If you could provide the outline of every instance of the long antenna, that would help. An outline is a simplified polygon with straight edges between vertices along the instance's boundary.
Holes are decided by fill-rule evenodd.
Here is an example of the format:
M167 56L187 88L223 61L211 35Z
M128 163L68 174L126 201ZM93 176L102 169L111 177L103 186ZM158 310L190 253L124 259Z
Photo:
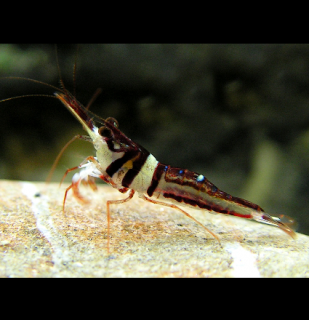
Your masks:
M64 85L64 84L61 73L59 62L58 55L57 44L55 44L55 50L57 65L58 72L59 76L59 80L61 88L66 92L67 91Z
M17 96L13 97L0 100L0 103L7 101L8 101L21 98L30 97L42 97L57 98L56 96L44 94L27 94L29 95L25 95Z
M48 183L49 183L56 167L62 155L69 145L77 139L82 137L80 136L82 135L75 135L71 140L67 142L63 148L61 150L54 161L54 162L50 170L45 182Z
M66 92L60 88L57 87L50 84L46 83L42 81L37 80L25 77L11 76L7 76L5 77L1 77L0 79L10 79L17 80L30 81L36 83L53 88L55 90L60 91L64 93Z

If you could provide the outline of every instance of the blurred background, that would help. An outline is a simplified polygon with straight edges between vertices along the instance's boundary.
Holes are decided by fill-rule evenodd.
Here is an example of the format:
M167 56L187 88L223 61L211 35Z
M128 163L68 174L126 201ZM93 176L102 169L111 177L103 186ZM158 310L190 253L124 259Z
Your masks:
M57 49L62 78L67 89L74 91L73 70L75 58L77 62L76 79L76 98L86 106L98 87L103 90L91 107L93 112L103 117L114 116L119 122L120 128L124 133L147 149L162 163L195 171L204 175L219 188L235 196L244 198L258 204L270 214L286 214L298 220L298 232L309 234L309 45L299 44L84 44L78 46L74 45L58 45ZM75 134L84 134L82 127L62 105L58 100L45 97L29 97L3 102L0 107L0 179L44 181L58 152ZM21 44L0 44L0 77L15 76L32 78L59 87L55 45ZM53 94L55 90L50 87L23 80L0 79L0 99L30 94ZM82 141L77 141L69 146L59 163L51 181L59 182L66 169L78 165L87 155L94 155L92 144Z

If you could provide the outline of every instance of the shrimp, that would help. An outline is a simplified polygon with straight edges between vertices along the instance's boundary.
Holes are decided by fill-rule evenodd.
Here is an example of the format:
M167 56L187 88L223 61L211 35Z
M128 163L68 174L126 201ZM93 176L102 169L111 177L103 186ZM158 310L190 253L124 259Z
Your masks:
M122 193L128 193L127 198L116 200L107 200L106 204L107 218L107 249L109 253L110 235L110 205L124 203L130 200L136 192L143 200L156 204L176 209L180 211L199 225L208 232L220 243L219 237L179 206L184 207L189 207L212 212L229 215L252 220L277 227L293 238L297 235L290 226L282 221L282 217L273 217L265 212L260 206L249 201L231 195L219 189L203 175L189 170L170 166L161 163L149 152L142 146L132 140L121 131L117 120L111 117L104 119L94 114L81 104L65 87L62 81L58 62L61 89L33 79L14 77L7 78L27 80L46 85L56 90L53 97L58 99L73 115L82 125L88 135L77 135L69 143L78 138L92 143L95 149L96 155L87 157L84 161L77 166L66 171L62 181L68 173L74 170L80 170L73 176L71 185L66 189L63 201L63 212L68 193L71 189L74 197L82 203L88 202L79 191L79 186L81 182L96 190L95 178L101 179ZM2 100L2 102L16 98L25 97L26 95ZM75 77L76 62L75 61L74 72ZM35 95L51 97L50 95Z
M104 119L95 115L78 102L74 96L65 89L54 94L82 125L88 135L81 138L92 142L96 152L96 156L89 156L79 166L66 170L65 177L71 170L81 169L78 173L74 174L71 185L66 190L63 202L63 210L68 192L71 188L74 196L81 202L87 202L80 193L78 187L81 182L89 185L94 189L94 178L100 178L122 193L129 192L126 198L118 200L107 200L108 241L107 248L109 248L110 230L110 205L123 203L129 201L134 196L135 192L143 199L152 203L170 207L178 210L193 220L220 242L220 238L184 210L177 205L186 206L252 220L274 226L279 228L294 239L296 234L289 226L281 221L280 217L273 217L268 214L258 205L246 200L231 195L219 189L203 175L184 169L174 167L160 163L154 156L143 147L126 136L119 128L118 121L111 117Z

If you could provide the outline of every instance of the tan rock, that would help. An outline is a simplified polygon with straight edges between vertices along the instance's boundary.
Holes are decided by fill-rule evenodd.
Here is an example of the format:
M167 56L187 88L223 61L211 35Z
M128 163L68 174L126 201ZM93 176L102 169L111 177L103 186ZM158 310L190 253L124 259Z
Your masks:
M109 186L100 186L97 192L81 187L81 191L92 203L88 205L78 204L69 192L64 216L62 209L64 191L68 184L58 188L58 184L50 184L1 180L0 185L0 277L7 277L309 277L309 237L299 234L294 241L279 229L242 219L211 214L206 211L196 210L187 210L191 214L220 237L222 246L200 227L179 212L169 208L155 205L139 199L137 195L127 203L112 206L110 254L107 253L106 200L126 197Z

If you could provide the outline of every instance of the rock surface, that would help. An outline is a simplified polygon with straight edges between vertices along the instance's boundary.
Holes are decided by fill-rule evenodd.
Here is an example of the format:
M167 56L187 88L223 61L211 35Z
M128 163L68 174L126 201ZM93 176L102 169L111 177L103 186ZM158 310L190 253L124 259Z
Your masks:
M0 185L0 277L309 277L309 238L299 233L295 241L276 228L241 219L210 214L197 210L186 210L220 237L222 246L209 234L205 234L200 227L177 211L143 201L136 196L130 201L124 204L112 206L111 233L111 247L108 255L106 245L106 208L105 203L107 199L119 199L125 196L108 186L99 186L97 193L81 187L81 192L92 202L88 205L79 205L69 192L64 216L62 212L62 201L66 184L59 188L57 184L50 184L1 180Z

